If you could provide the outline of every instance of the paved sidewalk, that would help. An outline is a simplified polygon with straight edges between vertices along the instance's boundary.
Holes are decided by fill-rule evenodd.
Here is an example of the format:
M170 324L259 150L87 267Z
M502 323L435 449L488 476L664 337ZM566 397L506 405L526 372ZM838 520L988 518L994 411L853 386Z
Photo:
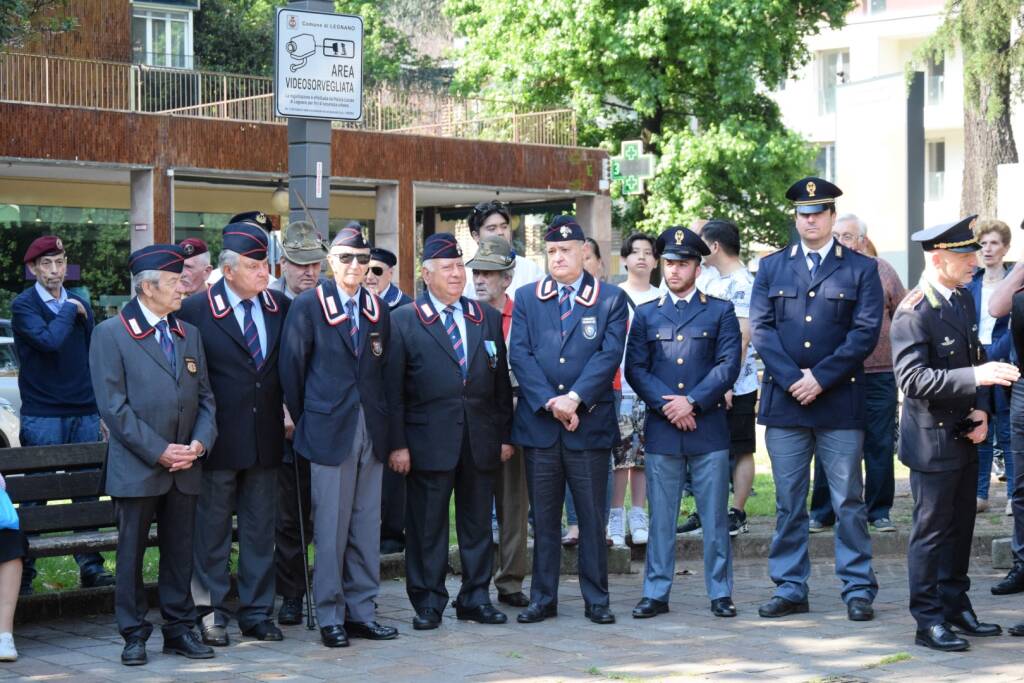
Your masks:
M411 628L411 613L401 580L385 582L379 601L379 620L400 627L400 639L381 643L355 640L348 649L328 650L305 627L287 627L283 643L263 643L242 638L232 625L232 647L217 650L217 659L197 662L162 654L159 627L149 642L150 665L130 669L119 664L121 644L111 615L24 626L15 634L22 659L12 664L0 664L0 679L51 681L272 681L358 680L369 683L403 681L579 681L626 680L815 681L837 683L861 681L1024 680L1024 638L1003 637L972 640L972 650L966 654L938 653L913 645L913 625L906 608L907 587L904 561L888 559L875 563L881 587L875 622L853 624L847 621L831 563L814 564L810 614L770 621L758 618L756 608L771 592L764 561L747 560L737 563L734 598L741 615L734 619L716 618L709 614L702 577L697 573L678 576L670 613L652 620L633 620L628 614L640 595L641 574L611 577L613 607L620 621L614 626L598 626L582 619L583 606L575 577L563 577L560 617L529 627L514 623L515 610L506 609L512 623L500 627L457 622L450 608L439 630L418 633ZM971 594L980 617L1006 626L1024 619L1024 595L996 598L987 590L1001 575L979 558L972 574L976 588ZM700 568L696 558L687 558L687 569ZM457 577L448 583L453 596L458 590ZM159 613L153 610L149 617L159 623Z

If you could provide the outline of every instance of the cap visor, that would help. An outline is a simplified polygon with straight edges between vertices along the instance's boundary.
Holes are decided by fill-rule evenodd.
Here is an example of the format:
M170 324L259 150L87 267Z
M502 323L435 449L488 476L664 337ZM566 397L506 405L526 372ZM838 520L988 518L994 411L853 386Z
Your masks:
M956 253L970 253L975 252L980 250L981 248L980 244L975 243L968 245L957 247L950 248L947 250Z
M472 260L465 265L471 270L488 271L502 271L507 270L513 267L513 265L505 266L498 264L489 262Z
M804 214L813 214L822 212L828 209L833 204L813 204L811 205L800 205L795 207L797 213Z
M321 250L299 251L292 251L284 250L284 255L287 260L298 265L307 265L323 261L326 257L327 253Z

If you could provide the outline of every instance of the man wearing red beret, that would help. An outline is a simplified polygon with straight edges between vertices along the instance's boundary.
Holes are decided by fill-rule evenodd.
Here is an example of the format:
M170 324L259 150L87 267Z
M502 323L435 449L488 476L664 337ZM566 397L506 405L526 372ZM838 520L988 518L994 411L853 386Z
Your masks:
M202 239L191 237L181 241L178 246L184 250L186 257L181 277L182 284L186 290L186 297L196 293L205 291L208 287L207 281L213 269L207 244Z

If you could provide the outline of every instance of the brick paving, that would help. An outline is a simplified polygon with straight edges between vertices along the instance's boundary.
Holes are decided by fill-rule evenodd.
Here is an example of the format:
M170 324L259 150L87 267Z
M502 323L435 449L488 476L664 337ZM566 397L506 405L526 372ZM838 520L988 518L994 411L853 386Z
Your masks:
M669 614L650 620L633 620L628 614L640 595L641 577L638 573L611 577L613 607L620 621L614 626L597 626L585 620L576 577L563 577L559 617L533 626L514 623L515 610L504 609L514 621L501 627L458 622L449 608L439 630L418 633L411 628L412 615L401 580L385 581L379 600L379 620L400 627L399 639L383 643L355 640L348 649L330 650L319 645L318 634L301 626L285 627L286 641L268 644L242 638L232 624L232 646L217 649L217 659L195 662L162 654L159 628L148 643L150 663L141 669L120 666L121 643L111 615L27 625L16 631L19 662L0 665L0 679L85 682L90 681L291 681L356 680L370 683L400 681L586 681L619 680L814 681L836 683L864 681L1001 681L1024 680L1024 637L973 638L970 653L936 653L913 644L913 624L906 608L907 588L904 562L896 558L878 560L875 566L882 589L876 602L877 618L872 623L847 622L831 563L818 560L813 566L811 614L771 621L758 618L756 607L771 595L771 587L763 560L737 561L734 598L740 613L736 619L714 618L708 611L697 558L687 558L686 568L694 572L678 576ZM1007 625L1024 620L1024 596L995 597L987 590L1003 573L992 570L986 558L977 558L972 574L976 588L971 594L980 618ZM458 590L457 576L448 583L453 596ZM149 617L158 624L160 615L154 610Z

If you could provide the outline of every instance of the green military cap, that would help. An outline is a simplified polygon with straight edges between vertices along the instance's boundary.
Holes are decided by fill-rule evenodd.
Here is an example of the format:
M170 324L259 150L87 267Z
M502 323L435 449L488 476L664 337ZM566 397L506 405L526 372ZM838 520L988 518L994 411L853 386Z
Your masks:
M322 236L316 229L315 225L308 221L302 220L288 224L283 233L282 246L285 256L290 262L301 265L318 263L327 257L327 249L324 244Z
M491 271L504 271L515 267L515 255L509 242L497 235L481 238L476 255L465 265L472 270Z

